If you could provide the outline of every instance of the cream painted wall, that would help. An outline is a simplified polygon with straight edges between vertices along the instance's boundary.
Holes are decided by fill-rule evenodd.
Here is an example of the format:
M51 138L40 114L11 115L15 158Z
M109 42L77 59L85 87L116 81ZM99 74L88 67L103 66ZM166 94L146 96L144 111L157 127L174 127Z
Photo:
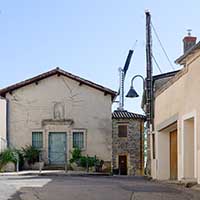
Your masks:
M6 144L6 101L5 99L1 99L0 97L0 151L5 148Z
M159 132L157 135L157 173L156 173L158 178L162 180L169 179L170 177L170 163L169 146L169 133L165 132ZM164 168L166 170L161 170ZM163 149L162 150L162 151L159 150Z
M110 95L104 95L104 92L95 89L85 85L79 85L79 82L73 80L63 76L59 76L55 75L40 81L36 84L31 84L16 90L12 92L12 94L7 93L6 96L9 102L9 131L11 144L17 147L21 147L31 143L32 139L32 130L42 130L44 133L44 144L47 155L48 153L48 131L60 131L67 132L68 142L68 159L69 157L69 152L71 148L72 130L75 129L80 129L85 130L86 136L86 153L90 155L96 155L106 161L111 161L112 129L111 109L112 101ZM64 106L64 119L73 119L74 123L73 125L59 124L42 124L42 120L53 119L54 109L55 102Z
M188 178L193 177L194 179L194 119L192 118L193 119L184 120L184 139L184 172L184 176L185 178L190 177Z
M183 125L184 116L192 113L196 113L195 118L194 135L194 144L195 160L195 164L194 168L196 176L200 177L200 175L197 170L200 165L200 161L197 158L197 153L200 149L200 141L199 143L200 135L200 97L199 93L200 89L200 52L199 52L189 57L186 63L187 72L169 87L156 97L155 102L155 132L160 132L156 128L160 125L169 120L173 116L178 114L178 122L179 122L177 127L178 131L178 179L181 179L183 174L183 163L182 159L184 146L182 144ZM162 151L162 148L158 149L158 151ZM158 159L158 154L156 156ZM161 169L165 170L165 168ZM158 179L161 177L157 177Z

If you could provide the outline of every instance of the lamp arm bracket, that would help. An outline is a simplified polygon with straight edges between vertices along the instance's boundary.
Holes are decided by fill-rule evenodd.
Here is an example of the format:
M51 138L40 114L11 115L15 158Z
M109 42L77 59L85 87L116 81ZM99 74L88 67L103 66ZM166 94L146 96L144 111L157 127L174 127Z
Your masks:
M133 83L134 79L139 77L140 78L143 80L143 88L145 88L145 80L142 75L135 75L131 80L131 87L133 87Z

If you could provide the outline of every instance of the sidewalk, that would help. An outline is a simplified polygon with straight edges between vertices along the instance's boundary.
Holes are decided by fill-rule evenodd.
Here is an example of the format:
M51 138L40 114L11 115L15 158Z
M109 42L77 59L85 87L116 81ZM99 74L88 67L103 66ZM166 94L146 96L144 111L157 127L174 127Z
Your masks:
M32 175L41 176L108 176L111 174L107 173L90 172L80 171L69 171L65 172L64 170L42 170L41 172L38 170L23 170L25 171L13 172L2 172L1 171L0 176L34 176Z
M200 191L200 184L197 183L197 180L193 179L189 179L175 180L161 180L153 179L150 181L154 182L163 183L171 185L174 185L181 186L186 188L190 188L191 189Z

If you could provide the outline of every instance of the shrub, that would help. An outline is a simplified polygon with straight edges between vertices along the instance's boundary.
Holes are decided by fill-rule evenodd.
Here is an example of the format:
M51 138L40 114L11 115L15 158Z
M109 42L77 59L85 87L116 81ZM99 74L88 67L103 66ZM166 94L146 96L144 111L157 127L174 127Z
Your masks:
M79 163L81 167L88 167L86 166L90 167L95 166L96 159L94 158L96 157L91 157L81 156L80 161L80 163Z
M74 150L70 153L72 154L72 158L70 159L70 163L73 163L78 161L81 157L81 150L78 148L74 148Z
M72 158L70 159L70 163L74 163L74 162L79 166L87 168L85 167L91 167L95 166L100 165L101 160L100 162L100 160L95 157L97 156L92 157L86 156L82 156L81 154L81 150L79 148L75 148L71 153L72 154Z
M16 165L17 162L19 157L18 151L15 149L8 148L6 149L2 152L0 154L0 169L1 171L3 167L10 162L14 163Z
M40 152L39 150L30 145L28 145L24 148L22 148L22 150L25 161L28 161L26 162L30 165L36 163L34 162L39 162L39 158Z
M22 170L24 165L24 158L23 151L18 149L16 149L17 155L18 153L19 163L19 170Z

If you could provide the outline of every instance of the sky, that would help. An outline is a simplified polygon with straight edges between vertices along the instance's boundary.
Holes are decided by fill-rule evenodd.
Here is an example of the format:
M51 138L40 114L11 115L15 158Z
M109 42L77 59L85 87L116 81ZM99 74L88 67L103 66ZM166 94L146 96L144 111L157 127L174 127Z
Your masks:
M138 74L145 76L145 9L150 10L152 17L152 22L167 53L172 63L178 57L182 54L183 45L182 40L187 33L186 29L192 29L192 35L199 37L200 33L198 28L197 28L200 16L199 8L200 4L199 0L175 0L163 1L159 0L104 0L50 0L0 0L0 88L2 88L52 69L56 67L59 67L67 71L117 91L119 87L119 75L118 68L123 66L130 48L132 48L136 40L138 41L135 50L125 81L125 94L129 90L131 77ZM162 51L156 38L153 32L153 53L163 73L173 70ZM133 99L125 99L125 109L131 112L142 113L141 106L141 98ZM140 95L142 94L142 80L138 78L134 81L134 86ZM153 70L154 75L160 73L154 63ZM181 67L173 64L175 70ZM116 102L113 109L117 107Z

